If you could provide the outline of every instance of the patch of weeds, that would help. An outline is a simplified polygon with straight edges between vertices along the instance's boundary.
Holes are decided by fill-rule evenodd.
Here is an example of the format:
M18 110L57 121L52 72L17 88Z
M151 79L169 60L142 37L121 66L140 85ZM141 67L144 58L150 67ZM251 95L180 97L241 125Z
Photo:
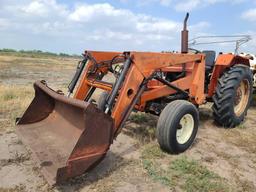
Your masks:
M142 158L145 159L155 159L164 158L165 156L164 152L162 151L158 145L154 144L150 144L146 146L142 153Z
M185 191L190 192L200 191L201 192L222 192L229 191L227 187L222 183L218 181L210 181L209 183L209 179L206 178L206 179L203 178L199 179L194 176L195 177L189 177L186 179L185 186L183 188Z
M157 122L158 118L157 116L151 114L139 112L135 113L132 113L130 116L129 121L133 123L135 123L141 125L145 125L151 127L156 127Z
M135 123L139 123L138 124L147 122L147 118L148 119L146 114L142 113L135 113L130 116L130 120Z
M209 170L204 166L197 161L189 159L185 156L180 156L173 158L169 155L165 154L156 144L154 145L149 145L143 150L141 158L142 158L143 167L147 172L150 177L155 181L157 181L173 189L178 187L184 191L192 192L197 191L201 191L205 192L209 191L213 192L214 191L228 191L230 187L226 185L223 178L213 172ZM164 169L163 167L168 167ZM162 165L166 164L167 166Z
M140 143L147 143L154 140L156 135L155 133L156 129L156 127L157 117L156 117L152 115L138 112L139 113L133 113L130 117L126 124L124 131L125 134L130 136L138 140L139 140Z
M3 97L2 100L4 101L8 101L18 98L16 94L13 92L6 92L1 96Z
M151 127L143 125L126 125L123 131L123 133L139 141L139 143L143 144L148 143L154 140L155 140L156 136L155 131L156 128L155 127Z
M173 184L171 179L167 173L153 162L154 161L148 160L143 160L143 165L144 169L146 169L148 174L149 174L154 181L158 181L164 185L168 186L172 186Z
M147 172L151 178L155 181L162 183L164 185L169 186L173 186L171 179L167 173L165 169L164 171L158 164L156 160L159 159L161 159L165 157L165 155L161 150L159 146L155 144L150 144L146 146L142 152L142 155L141 155L143 167Z
M189 192L198 191L228 191L228 187L223 182L221 177L214 173L210 171L204 166L200 165L197 161L193 160L189 160L186 156L182 156L181 157L177 159L170 164L169 171L174 173L176 175L176 179L180 177L180 179L185 181L184 185L182 186L181 186L184 190Z
M192 174L197 175L201 177L215 178L218 177L217 175L210 171L205 167L200 165L199 164L198 162L194 160L190 160L186 157L185 156L181 156L181 157L177 159L170 164L170 169L174 170L182 174Z
M242 123L238 125L238 128L241 129L246 129L246 127L244 123Z

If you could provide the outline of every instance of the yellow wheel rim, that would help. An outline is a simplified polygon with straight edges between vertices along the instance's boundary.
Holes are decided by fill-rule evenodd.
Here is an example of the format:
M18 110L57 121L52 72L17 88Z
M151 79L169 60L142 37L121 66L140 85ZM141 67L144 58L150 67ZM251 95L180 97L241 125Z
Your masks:
M190 138L193 132L194 126L194 120L192 115L191 114L187 114L183 116L180 121L180 126L177 130L176 135L177 142L180 144L185 144Z
M245 110L247 106L249 98L250 92L250 90L249 81L245 79L246 80L241 81L240 85L239 86L236 91L234 106L234 109L235 115L239 117Z

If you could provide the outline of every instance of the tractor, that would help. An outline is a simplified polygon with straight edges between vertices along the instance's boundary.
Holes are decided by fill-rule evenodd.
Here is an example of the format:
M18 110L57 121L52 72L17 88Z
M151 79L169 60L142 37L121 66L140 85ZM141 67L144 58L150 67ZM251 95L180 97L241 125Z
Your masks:
M156 133L160 148L168 153L177 154L184 152L191 146L196 137L199 124L199 112L198 107L208 102L212 102L213 117L217 124L226 128L232 128L240 124L245 118L252 96L253 79L249 59L245 57L233 54L219 54L217 57L214 51L205 51L193 53L189 52L187 22L189 16L187 13L181 35L181 49L180 53L160 52L138 52L134 51L116 52L85 51L82 59L78 64L74 77L68 87L68 92L67 96L61 90L55 91L49 88L45 80L34 82L35 97L21 118L16 120L16 130L23 143L27 145L41 168L42 173L50 184L60 184L73 177L80 175L96 166L105 157L110 146L121 131L132 111L139 111L153 114L159 116ZM99 89L103 90L98 103L93 102L92 97L95 91ZM116 81L110 82L104 80L105 75L113 74Z

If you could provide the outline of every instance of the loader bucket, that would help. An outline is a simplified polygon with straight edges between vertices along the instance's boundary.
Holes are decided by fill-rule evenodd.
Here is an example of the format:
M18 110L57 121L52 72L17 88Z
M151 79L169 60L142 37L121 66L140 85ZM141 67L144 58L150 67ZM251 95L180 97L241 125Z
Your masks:
M53 185L62 183L72 177L80 175L90 168L97 165L105 156L113 139L113 119L98 109L92 104L75 99L69 98L51 89L44 83L40 82L34 83L35 96L32 102L22 117L17 121L17 132L23 143L31 149L33 156L40 166L42 172L48 182Z

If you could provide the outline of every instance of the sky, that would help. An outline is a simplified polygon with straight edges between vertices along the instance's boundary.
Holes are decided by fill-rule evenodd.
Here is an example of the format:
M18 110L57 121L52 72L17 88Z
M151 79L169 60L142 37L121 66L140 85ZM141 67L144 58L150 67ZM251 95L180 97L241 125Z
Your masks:
M190 32L190 39L200 36L211 35L250 35L252 40L240 48L240 52L245 52L256 53L256 0L136 0L108 0L106 1L98 0L0 0L0 48L6 48L30 50L38 50L49 51L59 53L79 54L86 50L119 51L127 51L131 50L138 51L180 51L180 32L182 28L182 24L186 11L190 13L188 28ZM235 47L235 43L224 43L192 47L200 50L205 49L209 49L226 52L233 52Z

